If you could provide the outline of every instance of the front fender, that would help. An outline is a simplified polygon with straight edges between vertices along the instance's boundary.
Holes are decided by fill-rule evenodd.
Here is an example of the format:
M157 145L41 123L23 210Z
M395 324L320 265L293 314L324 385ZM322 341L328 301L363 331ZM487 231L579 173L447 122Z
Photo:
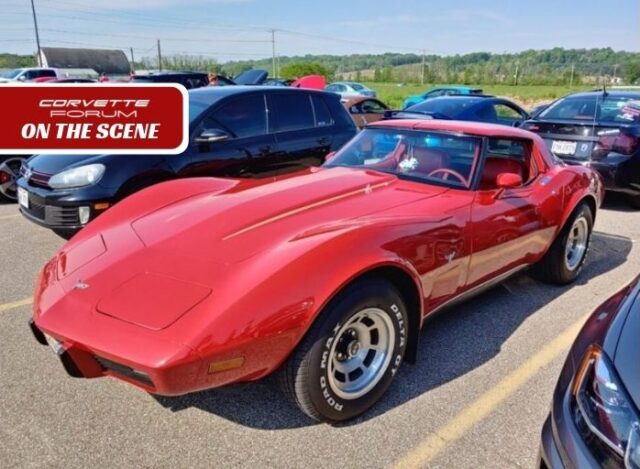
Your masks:
M219 287L221 294L216 299L216 305L210 305L209 313L213 314L214 307L223 309L188 345L204 357L226 358L241 355L245 358L244 379L256 379L271 373L283 363L319 317L326 306L344 287L356 279L378 268L393 267L411 278L420 298L423 297L418 275L411 263L382 248L383 242L374 232L365 237L360 229L349 229L339 232L325 233L287 242L242 263L235 268L233 278ZM416 335L419 331L419 320L422 316L420 310L417 315L418 327L414 327Z

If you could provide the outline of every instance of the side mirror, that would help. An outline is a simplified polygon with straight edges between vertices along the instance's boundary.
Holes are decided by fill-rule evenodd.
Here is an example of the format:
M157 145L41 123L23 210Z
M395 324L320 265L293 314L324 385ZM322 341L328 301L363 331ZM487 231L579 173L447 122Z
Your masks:
M22 75L20 76L19 76L17 80L20 81L24 81L22 82L26 81L27 78L26 75Z
M325 163L329 163L335 157L336 153L335 151L328 153L325 157Z
M519 174L511 173L500 173L496 179L496 183L497 187L503 189L512 188L516 188L522 186L523 182L522 178Z
M224 141L230 138L230 135L226 132L222 130L218 129L204 129L199 136L195 137L195 142L200 143L211 143Z

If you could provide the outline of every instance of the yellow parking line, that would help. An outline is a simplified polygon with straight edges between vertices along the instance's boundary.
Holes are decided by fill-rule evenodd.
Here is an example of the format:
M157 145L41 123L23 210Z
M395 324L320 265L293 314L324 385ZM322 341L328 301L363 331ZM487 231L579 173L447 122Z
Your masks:
M18 212L17 214L7 215L0 216L0 220L15 218L19 217L20 215Z
M444 425L429 435L413 449L395 463L394 468L410 468L426 466L451 444L460 438L475 425L491 414L500 404L513 394L531 378L561 354L571 345L585 321L586 316L572 325L503 379L456 415Z
M4 304L0 304L0 312L2 312L17 308L23 306L30 305L32 302L32 298L26 298L26 299Z

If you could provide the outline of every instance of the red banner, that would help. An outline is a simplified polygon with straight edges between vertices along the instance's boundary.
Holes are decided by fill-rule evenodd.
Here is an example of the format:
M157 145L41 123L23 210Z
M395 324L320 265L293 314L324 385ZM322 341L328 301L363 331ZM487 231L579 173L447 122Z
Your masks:
M185 88L175 84L32 84L14 85L0 84L0 99L4 115L3 124L0 128L0 154L66 153L177 154L186 150L188 142L188 96Z

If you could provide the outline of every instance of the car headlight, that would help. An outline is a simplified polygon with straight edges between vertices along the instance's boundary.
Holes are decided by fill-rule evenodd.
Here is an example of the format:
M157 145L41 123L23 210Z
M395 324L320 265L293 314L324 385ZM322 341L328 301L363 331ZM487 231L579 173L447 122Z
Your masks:
M72 188L76 188L96 184L102 177L105 171L105 166L101 164L91 164L67 170L54 175L50 179L48 183L50 187L55 189Z
M592 346L585 355L572 388L574 398L576 423L584 440L594 451L594 455L604 467L611 463L615 466L620 466L624 463L627 468L640 468L640 420L634 405L606 354L598 347Z

